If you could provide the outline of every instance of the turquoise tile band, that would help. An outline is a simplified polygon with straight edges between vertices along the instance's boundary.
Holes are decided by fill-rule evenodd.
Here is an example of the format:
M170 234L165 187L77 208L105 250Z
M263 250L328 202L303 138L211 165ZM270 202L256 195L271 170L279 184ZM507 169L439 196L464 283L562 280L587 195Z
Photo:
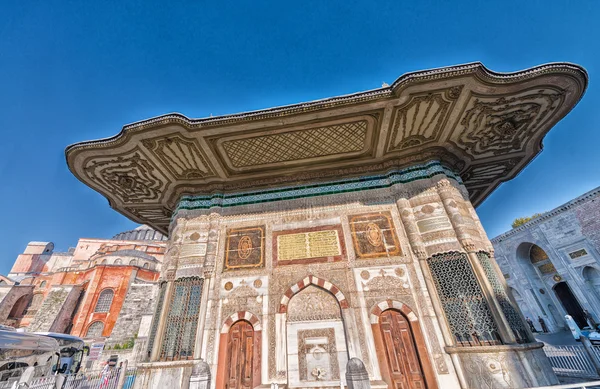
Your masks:
M205 195L183 196L178 205L174 214L181 210L188 210L209 209L215 207L225 208L253 204L297 199L376 189L388 188L397 184L403 184L422 179L427 179L439 174L443 174L462 184L460 176L444 166L438 160L421 165L417 165L406 169L391 171L384 175L366 176L347 180L286 187L268 190L259 191Z

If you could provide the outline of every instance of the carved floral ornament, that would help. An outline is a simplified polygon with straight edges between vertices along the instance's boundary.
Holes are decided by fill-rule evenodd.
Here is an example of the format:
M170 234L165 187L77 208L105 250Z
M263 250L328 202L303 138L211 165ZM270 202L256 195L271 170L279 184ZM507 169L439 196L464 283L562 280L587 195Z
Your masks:
M475 207L499 184L514 177L541 149L541 140L549 130L577 104L587 87L587 74L580 66L564 63L547 64L515 73L494 73L479 63L468 64L406 74L388 87L340 97L240 114L194 120L178 114L166 115L125 126L119 135L109 139L80 143L67 147L66 155L69 168L83 182L107 197L112 207L135 221L149 225L165 234L181 195L212 194L215 206L237 206L226 202L226 194L289 186L293 182L300 184L385 173L436 160L463 176Z

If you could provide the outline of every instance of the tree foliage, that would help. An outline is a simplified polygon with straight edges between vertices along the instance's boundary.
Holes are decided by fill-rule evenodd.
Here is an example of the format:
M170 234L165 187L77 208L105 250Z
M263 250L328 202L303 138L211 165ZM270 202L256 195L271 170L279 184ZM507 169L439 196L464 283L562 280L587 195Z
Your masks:
M512 222L512 228L516 228L528 222L529 221L542 215L541 213L536 213L531 216L527 217L523 217L517 218Z

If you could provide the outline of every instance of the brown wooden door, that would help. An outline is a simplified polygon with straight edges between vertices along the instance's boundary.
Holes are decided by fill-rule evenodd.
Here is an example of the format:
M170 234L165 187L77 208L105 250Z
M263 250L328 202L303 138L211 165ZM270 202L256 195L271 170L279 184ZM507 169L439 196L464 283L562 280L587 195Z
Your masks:
M380 325L392 388L397 389L422 389L426 388L425 382L417 353L415 347L411 329L407 319L399 312L393 310L389 310L382 313L380 317Z
M238 321L230 328L227 347L227 374L225 386L228 389L253 389L253 348L254 332L251 324L245 321Z

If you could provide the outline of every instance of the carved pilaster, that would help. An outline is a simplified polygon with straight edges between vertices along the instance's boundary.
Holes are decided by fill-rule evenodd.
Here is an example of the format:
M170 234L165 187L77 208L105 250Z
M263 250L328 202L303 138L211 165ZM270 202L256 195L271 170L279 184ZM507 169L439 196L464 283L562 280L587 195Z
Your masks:
M440 327L444 340L447 345L454 345L454 338L450 332L448 323L444 320L445 316L442 306L436 293L436 288L431 276L430 270L426 262L428 256L423 242L417 227L416 220L408 199L402 198L396 201L402 221L406 231L413 254L417 257L427 288L430 293L432 304L435 312L440 321Z
M496 297L492 287L476 255L476 246L471 237L466 231L462 215L460 213L453 194L456 190L447 179L442 179L437 183L436 188L442 201L445 210L449 218L459 240L463 248L467 253L469 261L489 307L494 320L497 324L500 337L505 344L512 343L516 343L516 339Z

